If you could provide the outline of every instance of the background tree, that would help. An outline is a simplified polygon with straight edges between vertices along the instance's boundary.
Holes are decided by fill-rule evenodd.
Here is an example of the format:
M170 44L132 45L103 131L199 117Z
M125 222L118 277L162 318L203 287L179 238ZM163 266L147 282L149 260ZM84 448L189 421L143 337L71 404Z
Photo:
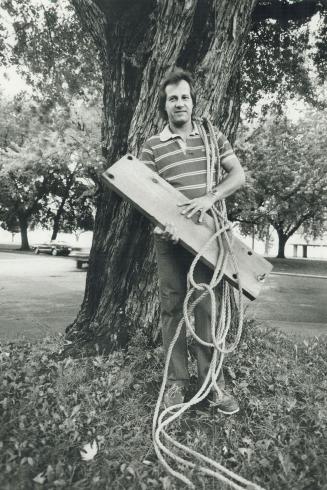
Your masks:
M239 141L239 148L249 176L247 185L235 198L234 206L230 206L233 218L239 221L241 230L244 234L248 234L253 228L260 238L264 237L270 224L276 230L278 237L278 258L285 258L285 246L288 239L302 227L306 229L306 234L316 237L321 236L326 228L327 204L327 184L326 157L327 145L325 136L327 128L327 118L325 112L312 109L306 112L305 117L296 124L283 116L272 116L263 124L251 132L250 136L246 137Z
M1 165L0 174L1 183L0 188L1 197L0 220L5 223L10 222L14 219L18 220L21 236L21 250L29 250L28 235L28 227L31 219L41 212L42 204L41 204L48 192L47 166L47 161L37 161L34 165L28 164L23 167L17 164L11 162L10 165Z
M324 9L324 2L306 1L288 1L270 0L258 2L252 17L252 24L247 43L247 49L242 68L241 99L243 106L243 111L247 117L253 118L275 107L281 113L285 107L285 102L294 98L299 98L313 105L321 105L317 92L319 85L313 76L313 69L320 74L320 83L325 80L326 72L322 60L325 50L323 46L326 34L325 30L326 20ZM315 20L313 26L311 21L314 16Z
M83 175L79 177L75 168L71 170L65 164L64 169L60 174L60 178L55 182L55 186L51 190L50 194L47 200L47 208L39 223L44 227L52 229L51 240L56 240L59 231L70 233L74 233L78 231L93 231L95 210L95 197L96 187L89 184L89 178L86 184Z
M1 219L0 226L5 230L11 233L12 235L12 242L14 242L14 236L18 233L20 233L20 228L18 220L17 222L17 217L9 212L5 212L3 209L0 213Z
M85 34L69 2L7 0L1 4L0 11L7 13L7 23L1 17L0 34L0 43L3 48L1 61L3 66L15 66L20 74L33 89L31 97L34 101L32 118L40 123L31 133L30 114L24 119L21 114L18 121L10 117L12 109L24 95L17 96L14 102L6 102L6 113L10 116L1 122L2 148L9 148L8 144L23 144L22 138L31 138L35 141L46 138L45 149L52 145L54 139L61 140L61 148L57 147L47 164L51 167L52 180L48 180L47 195L40 199L37 213L29 214L29 222L53 228L52 238L56 239L60 226L67 231L80 226L86 226L89 230L93 221L93 205L92 201L99 162L100 140L99 122L100 102L102 83L96 49L90 37ZM31 155L24 155L31 163ZM69 127L72 132L67 139Z
M69 1L65 0L36 0L32 2L28 0L4 0L1 4L0 11L6 12L8 20L0 20L0 49L2 44L2 57L1 61L3 66L14 66L27 83L33 87L33 96L37 99L53 104L58 102L62 105L69 105L71 99L77 95L81 98L96 100L103 87L99 66L97 52L90 36L86 34L78 20Z
M4 105L4 112L8 123L0 129L0 199L2 220L6 222L15 215L20 225L22 240L22 249L29 250L27 232L29 224L41 223L48 226L51 217L55 237L59 230L60 220L67 214L66 221L70 221L70 229L73 221L72 214L76 223L76 214L79 208L84 214L84 221L89 228L92 214L90 183L90 176L94 177L102 161L98 146L99 137L96 126L90 123L91 129L80 123L81 114L73 113L57 104L50 108L40 105L36 106L29 98L19 96L15 100ZM71 207L75 204L77 209L73 212ZM7 113L11 110L11 118Z

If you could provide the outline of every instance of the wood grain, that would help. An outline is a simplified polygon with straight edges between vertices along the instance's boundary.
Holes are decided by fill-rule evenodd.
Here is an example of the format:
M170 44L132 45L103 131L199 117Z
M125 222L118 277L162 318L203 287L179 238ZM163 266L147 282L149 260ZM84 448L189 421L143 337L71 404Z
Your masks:
M178 232L181 244L194 254L199 252L215 231L215 225L212 217L208 214L200 225L196 219L188 219L181 213L181 209L178 205L187 202L187 198L180 192L132 155L126 155L107 170L102 176L105 183L112 189L128 201L146 216L155 224L163 228L168 223L174 224ZM232 249L236 258L243 293L252 300L257 297L264 281L272 269L272 265L262 257L256 254L239 239L228 232L232 242ZM203 262L213 269L217 261L219 251L217 242L213 241L206 249L203 254ZM237 286L237 273L231 259L229 257L225 273L226 278L233 286Z

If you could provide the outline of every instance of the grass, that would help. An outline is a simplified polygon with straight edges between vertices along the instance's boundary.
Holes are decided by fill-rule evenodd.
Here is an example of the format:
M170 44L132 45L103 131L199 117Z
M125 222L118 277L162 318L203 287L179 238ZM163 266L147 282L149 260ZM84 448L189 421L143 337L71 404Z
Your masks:
M267 260L272 263L274 267L273 272L285 272L301 274L314 275L320 275L327 276L327 260L317 260L294 258L288 258L282 259L268 257Z
M185 487L168 476L157 462L151 440L151 420L160 384L163 365L163 354L161 348L149 349L141 334L134 339L128 354L116 353L108 357L100 357L57 360L54 354L63 347L63 340L50 338L38 343L3 343L1 347L1 377L0 488L4 490L57 489L177 489ZM264 330L249 324L239 349L226 359L226 377L231 388L240 401L241 411L236 416L228 417L211 412L206 415L188 414L172 428L179 440L212 457L234 471L267 489L310 490L327 489L326 459L327 449L327 364L326 357L327 337L315 338L296 343L280 332ZM91 461L83 461L80 452L84 445L97 440L98 452ZM223 486L195 473L196 489L223 489Z

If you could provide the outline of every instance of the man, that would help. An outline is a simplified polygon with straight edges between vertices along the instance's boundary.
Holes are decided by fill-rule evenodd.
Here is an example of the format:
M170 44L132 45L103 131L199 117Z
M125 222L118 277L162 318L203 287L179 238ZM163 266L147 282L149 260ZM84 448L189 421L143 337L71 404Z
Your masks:
M221 165L227 176L210 192L206 191L207 169L205 147L196 124L192 118L196 102L191 75L181 69L174 69L163 81L160 91L159 109L162 116L167 122L162 132L147 140L142 151L141 159L162 177L186 196L189 200L181 212L187 219L198 213L200 223L205 213L219 200L228 197L245 183L244 172L227 139L221 132L217 134ZM193 259L192 255L178 243L177 230L168 223L164 231L156 227L154 231L159 278L161 305L161 319L164 350L166 354L178 324L183 315L183 304L187 287L187 274ZM187 348L185 326L174 347L169 367L167 388L164 397L165 406L170 406L183 402L189 383L189 376L187 364ZM212 342L210 326L210 302L208 296L194 310L195 330L198 336L208 342ZM214 392L210 397L219 411L228 414L236 413L239 409L236 399L224 391L224 380L222 370L217 382L223 395L218 398ZM207 374L212 356L212 349L197 343L196 350L199 386L201 386ZM196 282L209 282L212 274L204 264L198 262L194 277Z

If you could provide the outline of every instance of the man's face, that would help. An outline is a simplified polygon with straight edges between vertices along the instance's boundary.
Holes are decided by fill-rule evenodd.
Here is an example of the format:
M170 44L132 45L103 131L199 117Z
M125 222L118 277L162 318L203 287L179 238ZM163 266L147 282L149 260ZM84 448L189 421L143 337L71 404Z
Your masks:
M174 126L179 127L183 126L191 121L192 112L193 108L193 103L190 92L190 87L188 81L182 80L176 84L171 84L167 85L165 89L166 93L166 102L165 107L167 114L169 123Z

